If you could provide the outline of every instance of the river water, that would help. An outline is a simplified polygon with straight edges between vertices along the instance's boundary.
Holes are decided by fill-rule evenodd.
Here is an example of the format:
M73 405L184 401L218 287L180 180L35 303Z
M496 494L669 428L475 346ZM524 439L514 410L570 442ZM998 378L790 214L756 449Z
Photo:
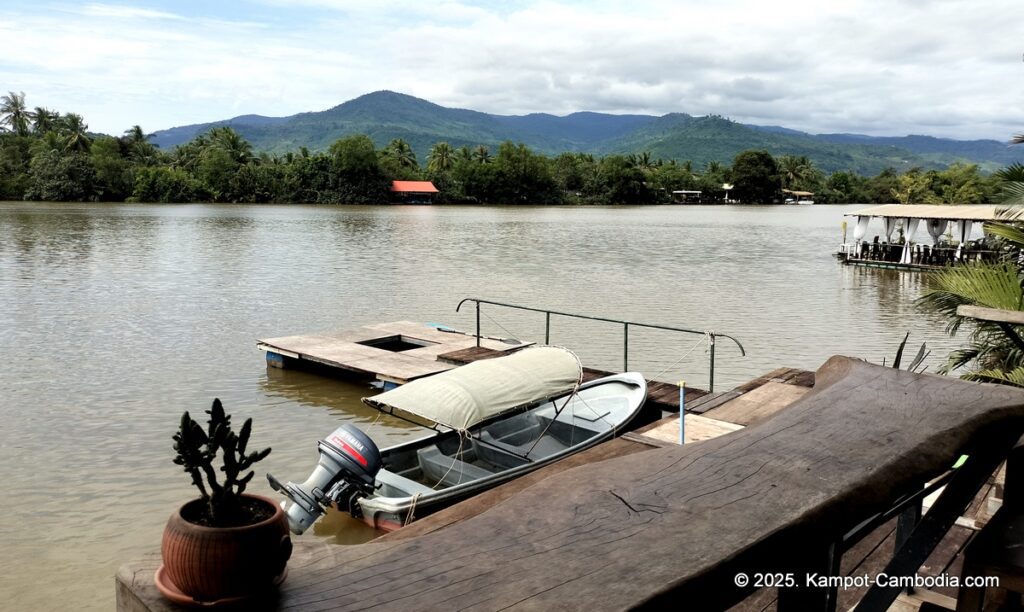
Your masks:
M417 434L400 421L377 418L358 401L372 389L297 372L267 369L255 339L406 319L473 329L472 309L454 310L460 298L471 297L732 334L745 345L747 356L722 339L717 349L716 388L724 389L780 366L814 368L834 353L890 361L904 332L933 349L932 370L956 343L943 333L943 321L916 312L912 301L923 291L921 275L838 266L831 254L841 239L841 215L858 206L771 207L739 206L608 207L360 207L53 204L0 202L0 464L4 493L0 506L0 600L11 609L112 608L114 574L119 564L158 549L164 522L175 507L193 496L188 476L172 464L172 436L183 409L199 414L218 396L237 421L254 418L253 447L274 447L258 471L254 492L271 494L261 475L268 470L283 479L304 479L316 461L316 441L342 422L355 422L385 446ZM629 366L652 378L705 386L709 377L705 337L648 332L631 331ZM577 349L587 365L617 370L623 364L621 327L554 318L551 341ZM484 307L483 333L542 341L544 316ZM301 538L332 538L343 544L373 536L334 516L329 524Z

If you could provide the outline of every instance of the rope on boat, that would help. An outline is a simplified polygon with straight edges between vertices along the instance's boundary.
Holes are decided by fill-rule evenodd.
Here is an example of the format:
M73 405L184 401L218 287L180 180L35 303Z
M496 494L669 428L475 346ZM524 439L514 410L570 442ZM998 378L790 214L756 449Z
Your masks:
M463 453L463 449L464 441L470 437L468 430L462 429L457 429L456 431L459 438L459 445L452 464L448 469L431 488L436 490L438 486L442 483L455 466L456 462L461 462L461 457ZM460 484L463 476L463 471L460 465L459 476L459 481L455 484Z
M414 518L414 514L418 500L422 493L416 492L413 496L409 511L403 523L403 527L408 525Z

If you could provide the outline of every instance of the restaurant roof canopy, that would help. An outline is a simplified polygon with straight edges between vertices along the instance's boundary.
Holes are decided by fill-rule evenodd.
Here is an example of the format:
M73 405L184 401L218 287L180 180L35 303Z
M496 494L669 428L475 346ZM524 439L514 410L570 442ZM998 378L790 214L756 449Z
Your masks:
M400 181L396 180L392 182L391 191L399 193L438 193L438 189L429 181Z
M867 208L846 214L846 216L889 217L905 218L986 221L999 220L999 212L1008 207L989 205L916 205L890 204Z

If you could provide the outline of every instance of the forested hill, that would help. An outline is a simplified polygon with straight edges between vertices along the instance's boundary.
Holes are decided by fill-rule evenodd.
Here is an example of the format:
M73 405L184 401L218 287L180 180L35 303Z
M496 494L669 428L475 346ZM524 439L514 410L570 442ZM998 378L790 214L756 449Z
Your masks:
M663 116L623 115L583 112L562 116L543 114L504 116L439 106L428 101L395 92L384 91L368 94L324 111L303 113L283 118L247 115L219 122L178 127L156 132L153 142L165 150L184 143L213 127L230 126L251 142L256 150L282 154L304 146L315 152L323 150L340 137L355 134L368 134L379 147L398 137L411 144L419 159L425 159L431 145L444 140L455 147L485 145L493 147L506 140L520 142L549 155L573 150L598 154L650 152L654 157L682 161L691 160L700 167L708 161L731 162L737 153L751 148L766 149L774 155L805 155L824 171L850 170L869 175L890 167L901 170L913 167L940 168L958 160L978 163L983 169L993 170L1024 159L1024 151L994 140L963 141L922 136L876 137L853 134L810 134L778 126L743 125L718 116L694 117L680 112Z

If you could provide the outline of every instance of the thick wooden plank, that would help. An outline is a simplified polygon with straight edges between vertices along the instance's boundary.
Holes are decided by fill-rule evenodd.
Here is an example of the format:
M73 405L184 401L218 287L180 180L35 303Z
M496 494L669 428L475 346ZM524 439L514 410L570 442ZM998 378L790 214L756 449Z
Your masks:
M685 419L685 427L684 432L686 443L700 442L721 436L742 429L742 425L718 420L695 414L686 414ZM667 422L642 434L643 436L674 444L679 444L679 421L677 417L668 419Z
M731 391L710 393L697 399L686 406L687 411L699 414L702 414L739 396L743 393L732 389Z
M483 359L495 358L506 353L482 346L476 346L474 342L473 346L443 353L438 355L436 359L455 364L464 364Z
M993 450L1010 446L1024 429L1024 391L926 375L918 375L836 356L817 372L815 390L765 422L700 444L654 449L566 470L541 481L475 516L419 537L328 550L308 569L294 568L281 593L281 609L398 609L612 609L698 600L707 608L730 606L749 594L733 585L735 572L785 568L812 547L826 544L868 516L887 508L896 497L944 471L962 453L982 445Z
M751 425L770 417L779 411L790 405L810 391L805 387L777 382L769 382L724 404L703 413L707 417L746 426Z
M957 313L959 316L986 321L1001 323L1006 323L1016 325L1024 325L1024 311L996 309L977 306L962 305L957 307Z

